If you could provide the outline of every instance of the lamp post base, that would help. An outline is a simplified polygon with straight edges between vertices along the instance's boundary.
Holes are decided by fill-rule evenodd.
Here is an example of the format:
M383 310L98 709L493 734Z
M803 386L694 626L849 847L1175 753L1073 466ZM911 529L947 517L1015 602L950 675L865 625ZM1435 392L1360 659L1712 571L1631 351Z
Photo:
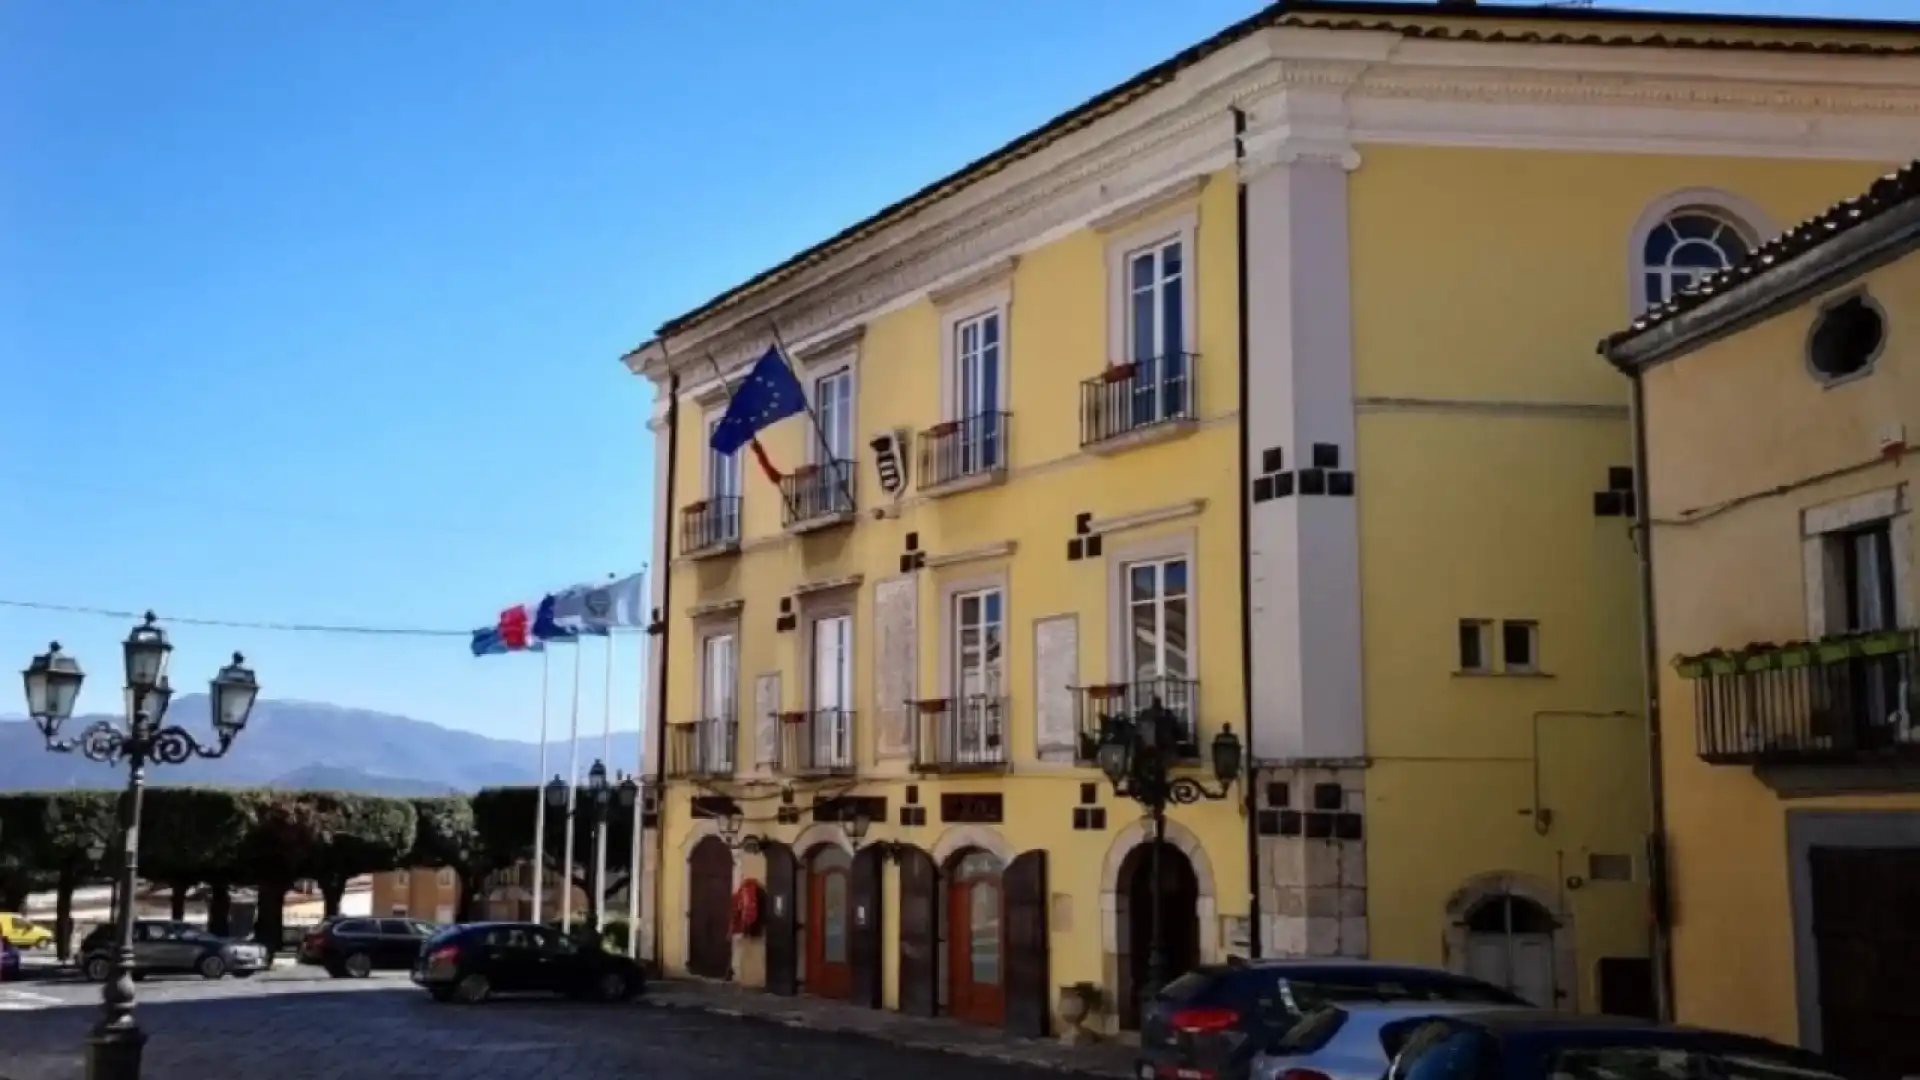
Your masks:
M144 1045L147 1040L146 1033L136 1026L129 1025L124 1027L97 1026L89 1035L86 1050L86 1080L138 1080L141 1072Z

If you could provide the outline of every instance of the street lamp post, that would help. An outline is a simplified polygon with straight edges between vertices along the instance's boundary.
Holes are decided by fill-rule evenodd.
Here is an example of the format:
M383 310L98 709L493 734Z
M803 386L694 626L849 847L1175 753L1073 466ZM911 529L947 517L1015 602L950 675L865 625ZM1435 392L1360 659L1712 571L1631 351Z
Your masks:
M755 834L741 834L745 823L744 815L735 807L719 818L718 827L723 841L731 849L751 855L759 854L763 849L765 843L763 838Z
M172 693L165 670L172 647L151 611L123 642L126 716L124 724L102 718L71 737L61 737L61 725L71 718L84 677L78 662L54 643L23 671L28 710L51 752L79 752L94 762L127 766L127 783L119 806L119 830L124 844L116 871L114 912L117 944L110 975L102 990L102 1018L88 1036L86 1074L89 1080L138 1080L146 1036L137 1023L132 972L134 915L142 802L146 765L177 765L193 758L221 758L245 727L260 688L240 653L210 681L210 711L216 742L204 745L183 727L163 724Z
M583 809L591 815L590 845L596 853L600 851L600 836L605 827L609 808L616 800L622 809L630 811L638 801L639 787L635 778L625 777L616 785L610 785L607 767L597 758L589 768L586 787L588 798L570 812L577 814ZM601 896L603 870L596 856L590 876L589 915L597 933L604 930ZM545 799L550 810L560 812L563 819L568 815L566 783L557 773L545 787ZM565 888L572 889L573 851L565 854ZM629 887L633 888L633 871L629 872Z
M1168 805L1225 799L1242 768L1242 743L1227 724L1210 743L1210 764L1219 787L1209 787L1194 777L1173 775L1172 770L1178 760L1182 733L1179 719L1156 697L1148 707L1133 715L1119 714L1102 717L1098 738L1083 736L1083 754L1094 759L1117 793L1147 808L1152 824L1152 842L1149 852L1149 948L1146 977L1140 991L1143 1006L1150 1002L1165 978L1164 928L1162 915L1161 859Z

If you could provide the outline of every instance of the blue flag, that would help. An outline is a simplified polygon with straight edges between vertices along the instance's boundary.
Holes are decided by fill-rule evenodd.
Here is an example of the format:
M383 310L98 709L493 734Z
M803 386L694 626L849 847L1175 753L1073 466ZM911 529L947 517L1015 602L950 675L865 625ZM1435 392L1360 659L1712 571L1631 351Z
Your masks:
M759 432L783 419L804 411L806 407L805 391L775 344L754 365L745 381L735 388L723 418L715 427L710 442L711 449L719 454L731 455L753 440Z
M557 595L549 594L544 597L537 606L535 615L531 625L531 635L534 639L545 642L568 642L577 640L578 632L572 628L559 624L556 620Z

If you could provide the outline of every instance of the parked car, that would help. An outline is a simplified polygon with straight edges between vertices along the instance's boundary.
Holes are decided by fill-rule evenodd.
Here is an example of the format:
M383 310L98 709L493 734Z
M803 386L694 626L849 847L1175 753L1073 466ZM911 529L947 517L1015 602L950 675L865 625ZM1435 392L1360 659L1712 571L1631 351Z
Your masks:
M1422 966L1350 960L1280 959L1203 966L1169 983L1142 1008L1140 1052L1135 1065L1139 1080L1245 1080L1256 1055L1286 1034L1308 1013L1334 1002L1458 1002L1494 1006L1524 1006L1528 1004L1512 992L1466 976Z
M210 980L230 975L245 979L268 967L271 961L265 949L258 944L227 941L191 924L164 920L137 920L134 926L134 971L137 978L152 974L196 973ZM80 945L79 968L87 979L101 983L110 976L116 944L114 926L105 924L89 932Z
M1390 1080L1617 1080L1621 1078L1747 1080L1840 1080L1841 1074L1818 1054L1755 1037L1708 1030L1665 1026L1642 1020L1522 1009L1475 1012L1408 1021L1386 1078Z
M0 937L17 948L29 950L49 947L54 944L54 936L51 931L17 913L0 913Z
M623 955L606 951L596 942L579 942L538 924L497 922L457 925L440 931L426 942L411 975L414 982L428 991L435 1001L475 1004L501 993L541 993L612 1002L631 999L644 989L644 976L638 964Z
M1251 1080L1301 1080L1309 1074L1331 1080L1380 1080L1411 1026L1436 1017L1485 1011L1490 1007L1480 1002L1397 1001L1393 1002L1329 1004L1313 1010L1282 1035L1255 1051L1250 1067Z
M0 938L0 981L14 981L20 978L22 961L20 952L10 941Z
M422 944L438 929L430 923L407 918L384 918L332 917L312 928L301 941L298 955L299 963L323 967L333 978L364 978L377 970L410 970L420 955Z

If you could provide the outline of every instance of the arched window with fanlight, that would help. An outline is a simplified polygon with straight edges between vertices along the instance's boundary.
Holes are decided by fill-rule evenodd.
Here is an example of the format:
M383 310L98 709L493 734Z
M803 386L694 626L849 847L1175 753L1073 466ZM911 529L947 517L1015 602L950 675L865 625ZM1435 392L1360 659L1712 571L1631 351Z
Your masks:
M1679 293L1699 284L1711 275L1748 259L1769 228L1758 208L1732 194L1714 189L1695 188L1673 193L1648 205L1633 228L1631 258L1633 309L1637 313L1666 302Z

